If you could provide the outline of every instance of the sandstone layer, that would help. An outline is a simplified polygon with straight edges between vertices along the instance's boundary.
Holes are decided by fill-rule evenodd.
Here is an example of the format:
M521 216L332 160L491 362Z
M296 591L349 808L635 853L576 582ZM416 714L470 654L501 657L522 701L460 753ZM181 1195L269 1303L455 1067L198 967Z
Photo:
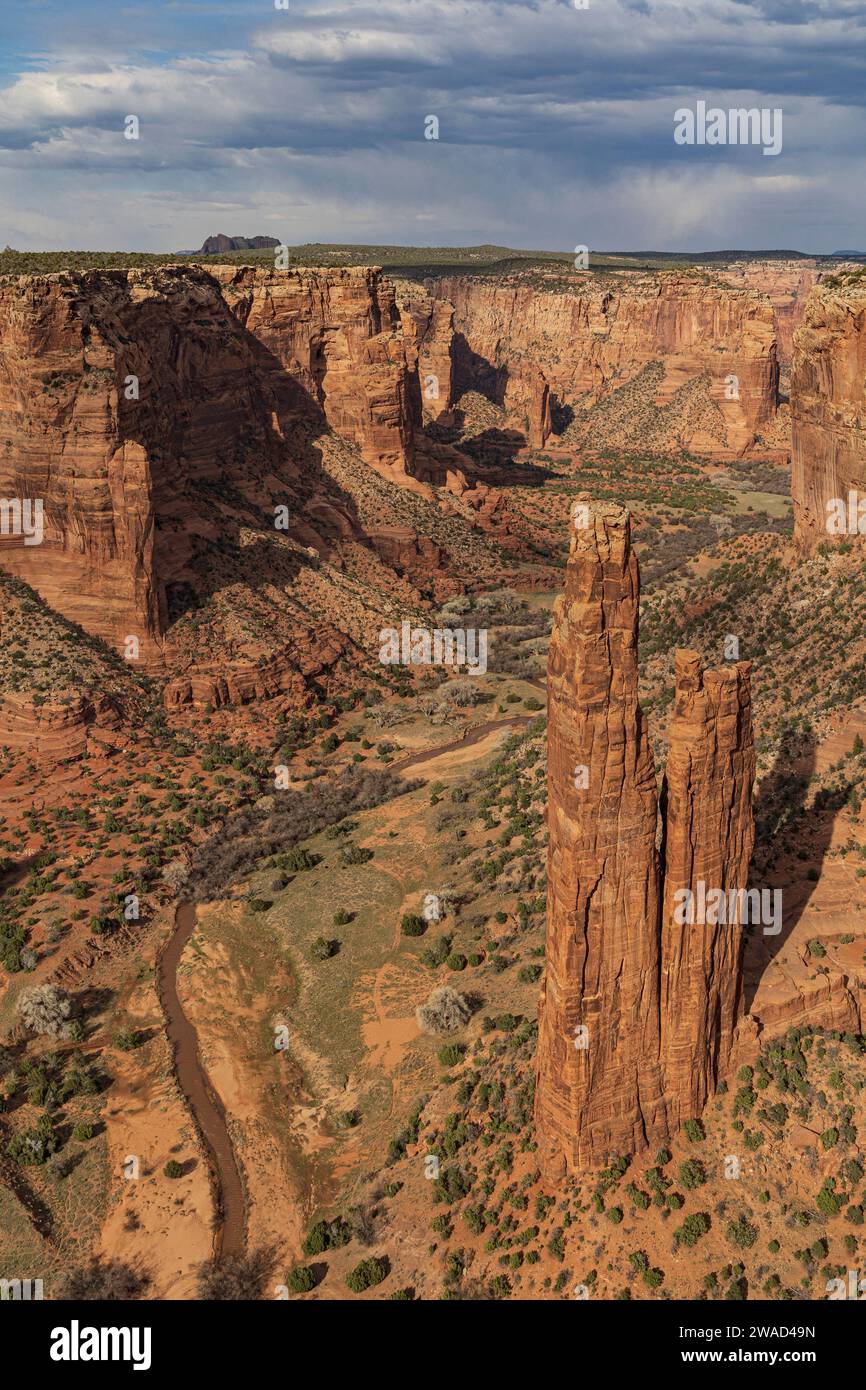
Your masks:
M615 1154L631 1154L665 1141L685 1119L697 1116L728 1064L742 997L741 926L680 924L675 917L676 889L694 889L700 877L714 890L746 889L753 834L751 798L755 766L751 727L748 664L703 673L696 653L677 654L677 705L660 827L655 773L648 730L638 700L639 564L631 548L629 514L622 506L577 503L564 593L556 604L548 667L548 891L547 964L540 1009L536 1118L542 1164L548 1176L599 1165Z
M791 387L792 437L792 493L796 540L807 550L828 537L828 520L835 515L834 500L845 504L845 526L852 524L857 535L858 517L848 515L849 491L864 499L863 513L866 517L866 308L866 280L861 277L839 287L824 284L813 290L807 303L804 324L796 335Z
M452 407L453 371L454 308L447 299L432 297L421 286L405 281L400 287L400 311L409 364L417 369L420 384L422 408L425 415L435 419Z
M696 421L679 443L706 455L733 456L746 451L774 420L778 396L778 366L773 308L764 295L708 284L701 278L672 272L648 276L588 276L567 290L539 289L518 280L497 283L467 276L428 281L428 288L454 305L454 395L474 389L503 405L513 416L526 415L526 431L536 442L546 437L541 382L547 386L554 405L560 410L597 403L655 362L664 365L653 390L658 408L668 405L689 383L700 381L715 420L711 427Z
M128 737L122 726L122 719L111 698L88 694L72 697L63 703L56 702L37 704L30 695L20 696L8 691L0 701L0 746L14 753L23 753L37 760L51 764L64 760L75 759L98 747L113 746L115 738L125 743Z

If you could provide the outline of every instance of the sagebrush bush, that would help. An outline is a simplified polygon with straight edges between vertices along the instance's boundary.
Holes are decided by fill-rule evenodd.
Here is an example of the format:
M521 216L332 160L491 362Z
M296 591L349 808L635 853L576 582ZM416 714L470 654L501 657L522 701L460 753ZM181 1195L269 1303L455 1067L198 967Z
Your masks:
M432 991L425 1004L416 1008L416 1018L420 1028L424 1031L436 1034L447 1034L458 1030L467 1024L471 1016L471 1008L465 996L448 986L442 986Z

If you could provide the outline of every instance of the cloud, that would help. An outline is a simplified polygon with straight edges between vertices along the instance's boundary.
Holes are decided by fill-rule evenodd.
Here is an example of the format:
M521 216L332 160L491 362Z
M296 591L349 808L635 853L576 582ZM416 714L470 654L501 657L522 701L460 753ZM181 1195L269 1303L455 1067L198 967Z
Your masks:
M857 0L702 0L591 0L585 11L564 0L314 0L271 13L259 3L212 7L214 48L204 53L193 7L158 5L124 11L125 51L118 51L118 26L105 27L112 48L76 46L66 25L36 32L0 91L0 175L10 241L17 222L21 245L42 242L54 218L53 244L134 246L176 250L214 231L269 232L279 220L292 240L423 240L441 244L469 238L560 249L581 242L618 248L718 244L793 245L822 250L857 241L863 212L862 167L866 25ZM770 172L754 147L681 147L673 143L673 112L700 99L716 106L779 106L784 112L784 148ZM215 187L236 210L237 226L216 226ZM78 5L85 33L97 34L101 0ZM821 229L801 193L818 183L823 192ZM140 140L124 140L124 118L133 113L140 121ZM424 140L426 115L440 119L440 141Z

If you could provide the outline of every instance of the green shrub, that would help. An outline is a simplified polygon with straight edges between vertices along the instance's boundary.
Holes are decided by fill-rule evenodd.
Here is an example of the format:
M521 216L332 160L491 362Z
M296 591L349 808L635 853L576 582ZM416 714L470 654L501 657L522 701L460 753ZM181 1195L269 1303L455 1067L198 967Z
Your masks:
M702 1164L697 1160L691 1159L680 1163L678 1171L678 1180L686 1190L694 1190L706 1181L706 1176Z
M710 1228L710 1221L707 1213L691 1213L685 1220L683 1224L675 1233L679 1243L692 1248L698 1241Z
M274 862L274 866L290 873L296 873L314 868L322 860L320 855L314 854L303 848L296 846L290 850L276 855Z
M344 867L361 865L369 861L374 857L373 849L363 848L351 842L341 846L339 853L339 862Z
M408 913L403 915L401 922L401 931L404 936L413 937L418 937L424 934L426 930L427 924L424 918L420 915L416 913Z
M310 953L313 958L320 961L328 959L336 955L339 950L340 942L319 935L312 943L310 949Z
M736 1220L729 1223L726 1230L727 1237L734 1244L743 1249L749 1248L756 1242L758 1231L747 1219L744 1214Z
M177 1160L171 1159L165 1164L163 1171L165 1176L170 1179L179 1179L183 1174L183 1167Z
M287 1273L286 1282L289 1291L296 1293L305 1293L311 1291L315 1286L315 1276L312 1269L308 1266L296 1266Z
M353 1292L359 1293L379 1284L387 1277L388 1268L384 1260L374 1257L361 1261L346 1277L346 1283Z

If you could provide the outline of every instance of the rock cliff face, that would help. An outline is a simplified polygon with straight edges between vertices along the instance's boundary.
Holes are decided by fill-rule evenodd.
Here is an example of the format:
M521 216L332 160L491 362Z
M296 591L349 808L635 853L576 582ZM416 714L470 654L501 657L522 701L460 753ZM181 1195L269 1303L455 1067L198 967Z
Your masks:
M128 732L123 731L122 720L112 701L106 697L85 695L73 698L66 703L35 705L32 698L6 693L0 702L0 744L15 753L24 753L48 765L78 757L114 742L115 736L123 743L129 742Z
M417 367L421 391L422 406L424 413L434 419L451 408L453 401L453 372L454 308L447 300L429 295L422 287L405 281L401 286L400 311L409 364Z
M454 305L455 396L474 388L507 407L516 415L527 398L538 400L528 420L534 438L545 434L544 425L532 425L542 408L541 397L524 382L525 374L540 373L558 407L597 403L652 364L662 362L664 370L655 389L657 406L664 407L687 384L701 378L719 424L713 431L695 423L682 443L701 453L739 455L754 443L756 435L772 423L777 408L778 372L773 311L767 299L751 291L715 287L689 275L665 274L628 277L588 277L567 291L539 290L520 282L492 283L470 277L428 281L428 288Z
M682 923L685 889L697 900L701 887L722 891L728 904L730 893L746 887L754 837L751 797L755 774L755 755L751 721L750 662L704 672L698 653L682 651L676 653L676 694L664 788L665 816L664 890L662 914L661 1043L668 1121L673 1130L700 1113L729 1064L735 1028L742 1010L742 906L725 914L729 924Z
M792 437L792 492L796 540L807 549L828 538L828 502L840 498L847 508L849 490L866 497L866 283L862 278L838 289L824 284L813 290L807 303L804 324L796 335L791 387Z
M777 349L780 366L787 368L792 363L794 334L803 322L807 298L811 289L821 281L823 274L812 261L745 261L713 271L714 275L737 288L755 291L766 296L772 305L777 339Z
M296 430L304 423L318 423L356 443L368 465L399 480L410 479L420 407L417 376L406 360L393 288L376 269L290 270L186 266L156 270L96 271L0 280L0 498L43 500L45 534L41 544L25 545L20 535L0 535L0 566L31 583L53 608L118 648L129 634L138 637L142 663L157 664L167 620L166 589L208 520L206 507L189 489L240 486L251 472L260 477L269 471L304 481ZM184 524L162 531L166 517Z
M564 593L557 601L548 664L548 824L549 834L547 966L541 1006L536 1118L545 1172L588 1166L608 1152L631 1152L643 1147L647 1136L666 1133L661 1091L659 1013L659 868L656 847L657 807L656 782L647 728L638 703L637 647L639 587L637 558L631 548L629 516L623 508L592 506L587 526L574 530Z
M741 1003L741 935L739 927L677 924L675 890L694 887L701 875L712 889L745 889L753 834L751 796L754 768L747 664L703 674L695 653L679 654L677 706L662 827L663 859L658 852L659 811L648 731L638 701L638 565L631 547L629 513L616 505L578 503L566 576L565 592L556 605L548 670L549 828L547 965L540 1012L536 1117L543 1168L551 1176L602 1164L610 1155L634 1153L668 1138L673 1127L700 1113L709 1090L724 1072Z

